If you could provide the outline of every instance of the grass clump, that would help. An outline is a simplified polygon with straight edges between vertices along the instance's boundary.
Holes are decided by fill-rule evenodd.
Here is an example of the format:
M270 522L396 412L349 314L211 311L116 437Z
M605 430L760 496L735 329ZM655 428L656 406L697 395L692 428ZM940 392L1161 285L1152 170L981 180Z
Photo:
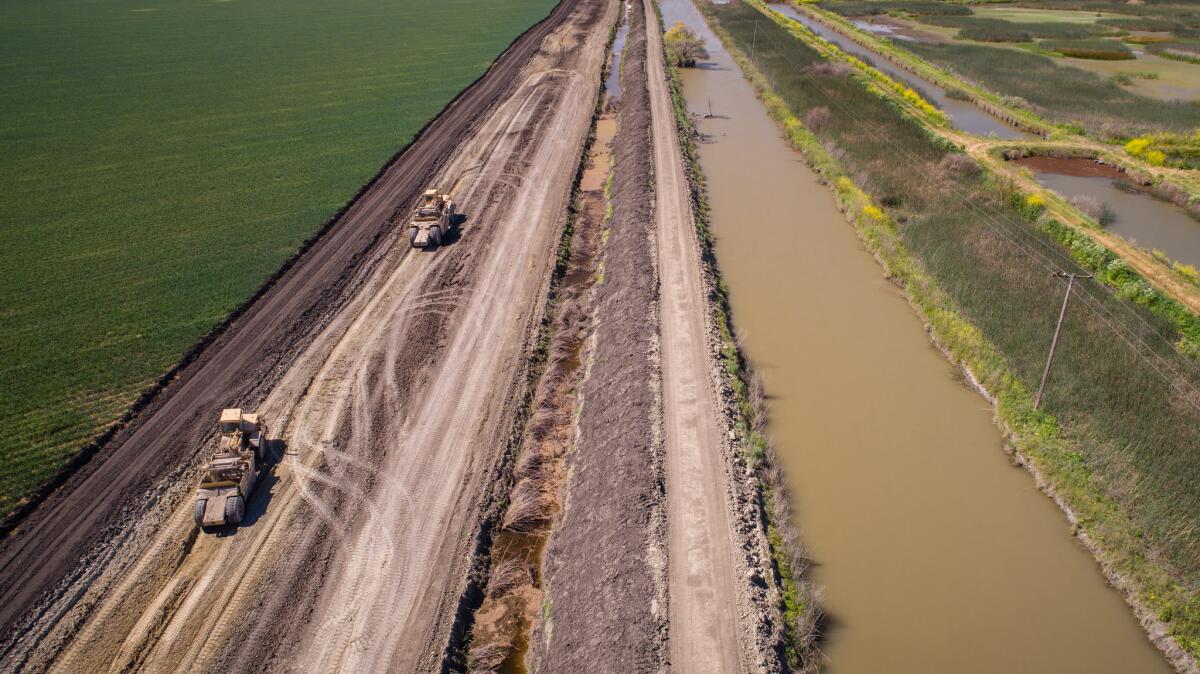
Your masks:
M1188 103L1160 101L1127 91L1108 79L1081 69L1057 64L1052 58L1023 51L971 44L938 44L898 41L897 45L963 78L1005 96L1015 96L1026 101L1040 114L1059 124L1079 125L1091 135L1102 138L1124 139L1149 133L1168 131L1189 133L1200 125L1200 107Z
M1141 159L1154 166L1169 166L1188 169L1200 169L1200 130L1193 134L1182 134L1160 133L1133 138L1124 144L1124 150L1130 155ZM1172 199L1177 205L1190 206L1190 204L1178 203L1180 199Z
M1047 40L1040 43L1041 48L1070 57L1098 60L1131 60L1137 58L1125 44L1117 40L1101 39L1087 39L1085 40Z
M1158 56L1187 63L1200 64L1200 43L1188 42L1177 42L1175 43L1162 43L1147 45L1146 50Z
M1185 326L1196 318L1185 311L1177 321L1152 308L1154 289L1087 237L1054 225L1045 215L1045 203L1026 197L1001 178L944 158L955 154L856 77L830 77L811 67L821 56L749 4L701 5L744 54L756 42L754 61L772 95L767 107L784 123L788 136L815 159L816 168L833 181L840 200L894 278L905 279L911 299L925 314L940 342L971 368L997 400L997 412L1017 433L1017 439L1080 517L1080 526L1100 545L1102 558L1133 583L1140 601L1172 618L1166 629L1195 654L1200 654L1200 538L1193 523L1200 521L1200 375L1195 361L1180 349L1198 336ZM1038 412L1032 409L1030 392L1037 388L1065 286L1050 271L1092 269L1102 269L1115 293L1086 280L1063 328L1054 372ZM832 110L831 120L813 134L798 121L818 106ZM1079 237L1079 243L1063 243L1065 231Z

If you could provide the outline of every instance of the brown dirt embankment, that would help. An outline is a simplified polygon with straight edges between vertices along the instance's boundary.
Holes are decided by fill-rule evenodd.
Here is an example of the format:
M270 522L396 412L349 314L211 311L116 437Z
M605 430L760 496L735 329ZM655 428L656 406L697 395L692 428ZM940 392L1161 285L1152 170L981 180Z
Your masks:
M569 476L562 520L549 542L543 565L547 589L541 622L535 630L530 655L536 671L645 672L666 670L667 600L665 570L665 514L657 349L658 320L658 280L654 256L654 201L650 136L650 111L646 78L646 36L640 0L630 13L632 27L622 68L622 105L618 131L613 142L614 164L612 212L602 264L602 279L595 291L596 319L594 345L587 357L576 443L567 460Z
M565 0L548 17L521 36L480 80L453 101L326 229L324 233L225 328L189 357L189 361L110 441L106 441L86 464L69 476L0 543L0 624L8 634L7 644L24 632L20 617L35 613L45 594L86 581L106 559L98 544L130 536L132 523L156 501L160 486L188 465L211 432L213 410L234 404L255 408L316 333L354 293L381 258L381 250L390 244L388 219L398 206L407 205L465 134L512 88L516 75L541 45L543 38L566 20L578 2Z

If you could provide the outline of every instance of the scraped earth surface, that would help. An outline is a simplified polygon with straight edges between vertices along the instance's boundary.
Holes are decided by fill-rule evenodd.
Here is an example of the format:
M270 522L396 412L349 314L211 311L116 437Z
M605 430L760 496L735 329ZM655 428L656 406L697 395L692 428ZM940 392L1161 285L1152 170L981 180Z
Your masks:
M623 5L632 25L623 67L607 230L599 239L599 269L587 301L594 321L584 350L561 512L544 551L544 608L529 637L529 658L537 671L773 671L781 669L779 598L754 483L734 443L731 386L720 362L713 289L695 230L654 5L640 0L567 0L527 33L348 208L331 229L89 463L0 544L0 669L7 671L436 671L464 667L465 641L497 515L507 501L513 454L519 451L560 237L597 99L607 36ZM261 412L269 425L269 462L241 526L198 532L193 523L192 496L217 409L238 405ZM409 207L428 183L449 188L465 217L450 244L432 252L410 251L402 224Z
M732 443L731 392L721 373L711 314L713 307L691 210L691 194L679 144L654 4L633 1L629 36L620 76L621 92L611 191L611 216L602 257L603 277L595 289L596 325L586 360L577 436L568 457L569 477L561 523L551 535L544 562L549 598L531 643L535 671L649 671L714 672L779 671L779 621L756 497Z
M398 227L372 231L368 223L410 204L428 174L386 176L356 204L342 222L298 264L192 373L98 464L4 544L2 594L10 630L3 652L3 669L75 671L428 670L440 668L464 591L483 512L499 497L495 472L511 435L566 207L596 96L605 35L597 25L615 12L602 1L568 0L513 48L480 85L486 93L454 104L476 106L452 127L432 127L424 141L437 184L451 185L466 217L459 240L433 253L409 251ZM196 483L199 449L218 408L236 402L254 402L251 386L237 384L239 364L255 379L276 381L257 408L266 417L278 463L262 478L242 527L197 534L192 523L191 490ZM242 363L236 348L275 329L291 338L274 341L272 363ZM151 471L105 492L103 477L173 457L180 469ZM46 569L38 560L62 561L65 551L84 563ZM319 275L321 262L338 266L339 285ZM156 443L192 444L187 451L157 452ZM309 295L340 294L342 298L322 304ZM83 516L96 494L100 512ZM56 583L40 602L38 591Z

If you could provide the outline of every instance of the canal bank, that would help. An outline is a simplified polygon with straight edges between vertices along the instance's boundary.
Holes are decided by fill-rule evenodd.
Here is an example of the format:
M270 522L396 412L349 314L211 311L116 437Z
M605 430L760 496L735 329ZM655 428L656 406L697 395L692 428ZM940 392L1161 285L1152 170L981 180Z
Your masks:
M681 73L691 110L715 115L699 125L713 140L701 146L720 263L746 353L764 377L772 402L771 432L797 498L798 520L815 561L815 580L826 588L828 672L1169 672L1117 594L1107 587L1090 556L1076 543L1061 512L1036 490L1027 473L1011 468L988 403L968 388L929 342L919 320L859 242L829 193L798 155L789 151L751 89L688 0L671 0L661 5L667 26L681 19L704 37L714 58L706 68Z
M1130 181L1117 168L1085 158L1063 158L1036 156L1015 160L1013 164L1031 170L1038 182L1063 196L1080 204L1109 231L1145 248L1161 250L1170 259L1194 266L1200 265L1200 222L1175 205L1142 191Z
M978 136L1005 139L1030 139L1036 137L988 113L970 101L951 96L945 88L893 63L883 56L859 44L845 35L783 2L767 5L770 9L796 21L845 52L859 57L893 79L915 88L943 112L958 129Z

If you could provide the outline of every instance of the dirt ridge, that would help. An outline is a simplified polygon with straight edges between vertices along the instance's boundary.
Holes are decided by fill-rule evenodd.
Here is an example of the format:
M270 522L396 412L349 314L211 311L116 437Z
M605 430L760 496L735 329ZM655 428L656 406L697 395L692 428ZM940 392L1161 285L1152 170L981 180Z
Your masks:
M632 25L622 66L622 100L618 131L613 141L612 215L602 256L602 278L595 290L596 321L592 346L586 360L575 446L567 457L569 475L562 520L551 536L543 562L547 593L541 622L534 630L530 656L535 670L588 672L665 671L668 667L665 644L667 625L665 502L657 332L658 288L653 235L654 193L646 177L652 174L649 103L646 82L646 47L645 24L639 0L630 14Z

